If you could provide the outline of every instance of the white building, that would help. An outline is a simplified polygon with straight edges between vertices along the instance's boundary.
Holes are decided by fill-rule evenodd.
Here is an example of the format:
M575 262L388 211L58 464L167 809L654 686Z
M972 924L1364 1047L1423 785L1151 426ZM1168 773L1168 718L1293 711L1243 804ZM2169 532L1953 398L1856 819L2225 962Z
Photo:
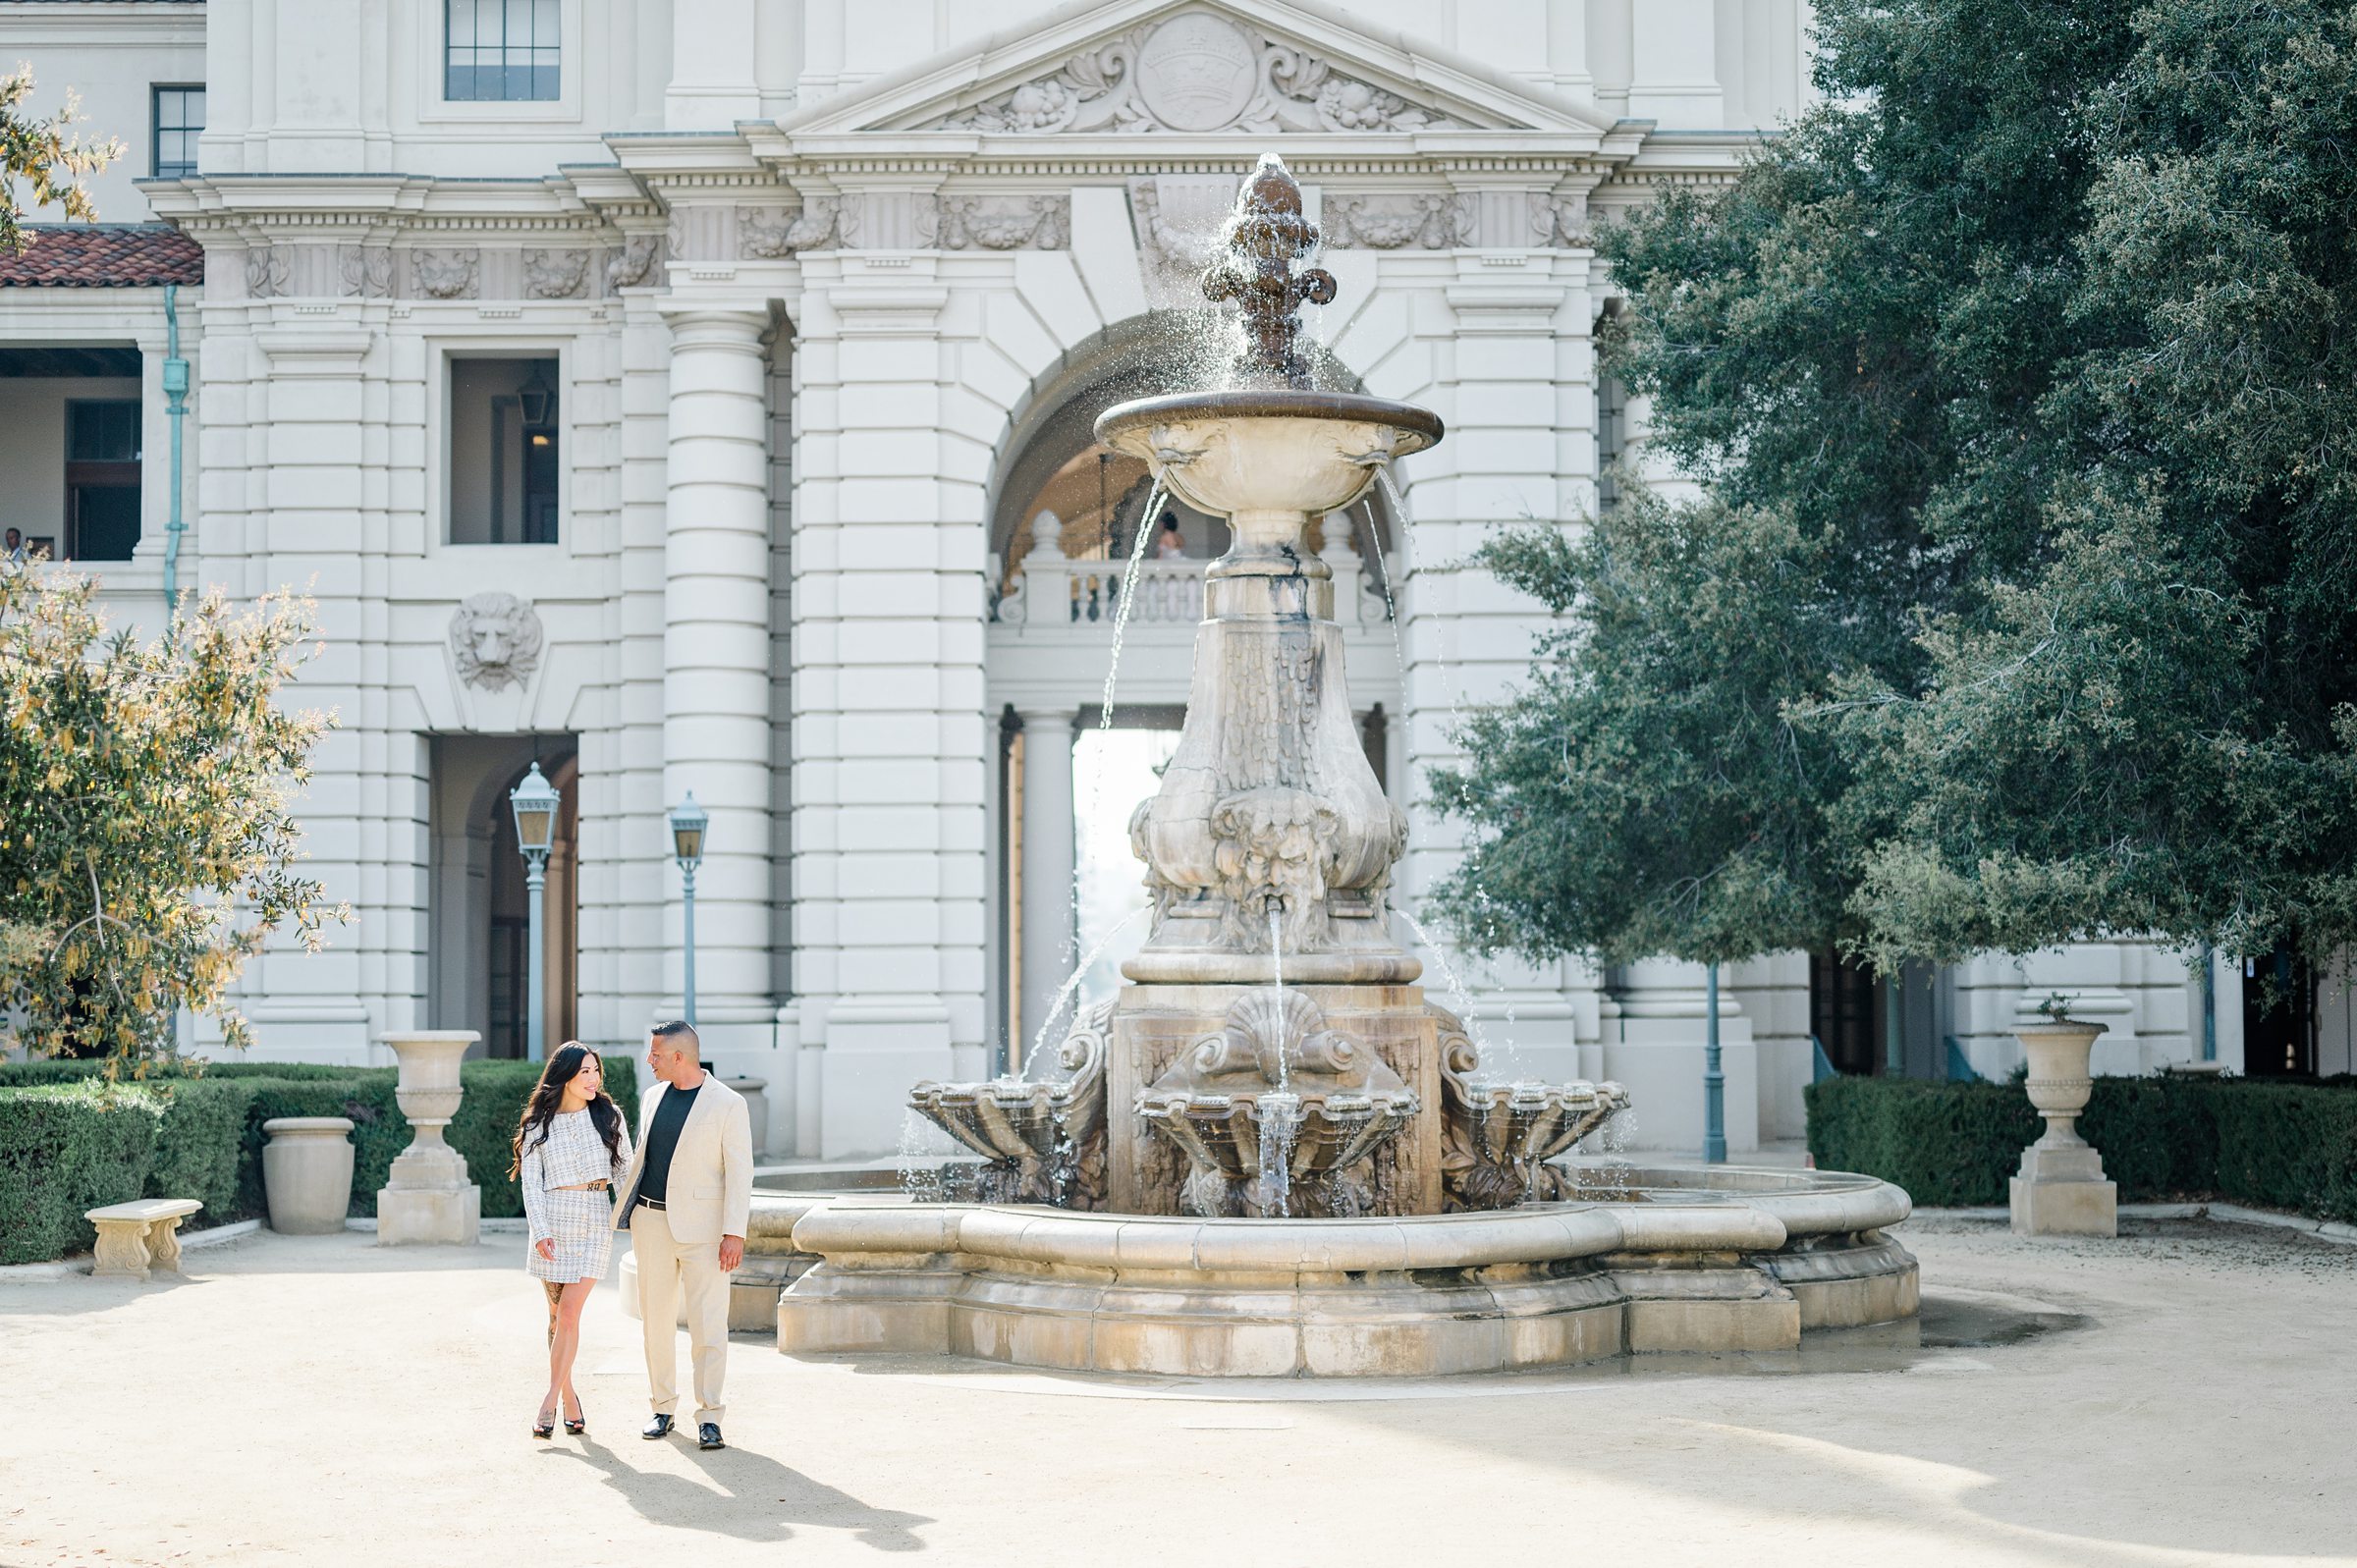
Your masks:
M1597 379L1591 332L1612 292L1583 237L1662 184L1717 181L1807 92L1801 0L0 0L0 57L31 61L46 109L69 87L131 154L93 187L110 230L55 232L0 271L0 453L12 526L101 572L119 618L152 626L168 575L243 595L307 584L330 640L302 694L339 715L302 809L317 871L358 913L324 956L267 955L245 987L263 1056L370 1060L385 1029L466 1026L521 1054L522 881L504 797L536 757L567 800L549 905L550 1032L621 1051L683 1003L682 893L663 816L690 788L713 818L698 885L697 1011L711 1056L770 1081L771 1152L833 1157L890 1150L911 1079L978 1075L1026 1049L1069 961L1075 839L1094 890L1134 881L1120 839L1158 729L1175 725L1213 523L1178 509L1186 560L1150 562L1120 672L1114 743L1094 733L1113 643L1111 587L1146 498L1139 465L1092 447L1088 422L1108 402L1198 375L1187 276L1241 173L1274 148L1312 190L1343 295L1316 324L1337 380L1436 408L1451 438L1401 468L1398 496L1328 529L1323 551L1355 583L1350 676L1382 773L1413 822L1405 902L1450 865L1453 830L1420 805L1456 715L1522 676L1535 621L1528 605L1458 563L1496 526L1593 509L1603 467L1637 449L1643 415ZM2128 1069L2200 1054L2200 992L2176 957L2127 943L1918 977L1892 1006L1801 953L1733 970L1727 1022L1730 1145L1798 1135L1814 1029L1846 1067L1945 1072L1948 1039L1985 1073L2010 1066L2015 1011L2057 989L2111 1025L2098 1062ZM1700 1136L1701 989L1692 966L1479 968L1459 960L1490 1041L1533 1072L1621 1077L1639 1095L1639 1143L1691 1146ZM163 384L171 315L193 377L177 472ZM2297 1038L2327 1071L2348 1063L2344 1007ZM2219 986L2217 1053L2243 1063L2241 990ZM169 568L174 484L187 525Z

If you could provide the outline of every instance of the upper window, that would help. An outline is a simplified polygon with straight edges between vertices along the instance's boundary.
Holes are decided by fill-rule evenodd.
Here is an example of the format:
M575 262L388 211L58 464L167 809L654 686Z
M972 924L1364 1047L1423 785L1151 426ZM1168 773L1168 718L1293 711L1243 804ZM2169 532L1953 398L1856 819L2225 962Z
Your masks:
M446 99L450 101L554 101L560 97L560 46L559 0L446 0Z
M205 89L202 85L187 86L158 85L153 88L153 125L152 171L155 179L189 178L197 172L197 142L205 122Z
M449 539L453 544L554 544L559 540L560 439L561 411L556 358L457 358L450 361Z

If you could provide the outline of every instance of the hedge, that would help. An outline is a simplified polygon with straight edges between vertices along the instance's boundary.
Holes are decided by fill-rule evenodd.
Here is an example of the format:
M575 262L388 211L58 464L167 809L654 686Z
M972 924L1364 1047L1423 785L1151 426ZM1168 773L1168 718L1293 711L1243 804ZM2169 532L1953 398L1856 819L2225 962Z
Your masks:
M43 1061L0 1065L0 1263L42 1261L90 1247L92 1229L82 1217L85 1209L143 1195L196 1197L206 1206L192 1227L266 1215L262 1155L264 1122L283 1115L341 1115L353 1119L356 1156L351 1215L370 1217L393 1162L412 1136L396 1101L394 1069L239 1062L212 1063L118 1086L104 1083L94 1062ZM520 1188L508 1174L510 1137L540 1068L529 1061L495 1060L464 1064L462 1106L445 1136L466 1161L487 1217L521 1215ZM637 1116L634 1073L610 1071L607 1084L632 1126Z
M2212 1197L2302 1212L2320 1218L2357 1220L2357 1088L2347 1080L2291 1084L2162 1074L2156 1077L2098 1077L2078 1129L2099 1151L2123 1202ZM1903 1187L1919 1205L1940 1207L2002 1205L2022 1150L2044 1127L2019 1085L1841 1076L1813 1084L1806 1091L1809 1149L1819 1167L1870 1173Z

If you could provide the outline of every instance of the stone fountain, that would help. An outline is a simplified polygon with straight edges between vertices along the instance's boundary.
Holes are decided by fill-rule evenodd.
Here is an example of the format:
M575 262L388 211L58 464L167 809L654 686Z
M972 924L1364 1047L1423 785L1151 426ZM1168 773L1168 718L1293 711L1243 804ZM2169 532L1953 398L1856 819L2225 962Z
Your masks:
M1914 1262L1879 1229L1905 1217L1906 1196L1871 1178L1769 1171L1638 1171L1571 1159L1576 1144L1628 1105L1618 1085L1494 1081L1460 1021L1422 997L1419 962L1393 936L1388 886L1407 831L1365 757L1346 685L1330 568L1304 542L1310 518L1351 507L1393 462L1442 440L1441 419L1412 406L1314 389L1298 344L1300 304L1333 299L1334 279L1302 265L1319 243L1291 176L1270 156L1243 186L1203 293L1237 306L1245 346L1234 387L1137 400L1106 410L1095 430L1195 509L1229 518L1233 547L1208 569L1185 726L1160 786L1129 824L1152 900L1152 926L1117 997L1082 1011L1065 1043L1062 1080L917 1085L910 1106L979 1157L969 1204L841 1193L804 1201L790 1229L801 1270L778 1303L782 1350L944 1350L1040 1366L1212 1375L1444 1372L1553 1364L1640 1349L1788 1349L1804 1326L1883 1323L1914 1312Z

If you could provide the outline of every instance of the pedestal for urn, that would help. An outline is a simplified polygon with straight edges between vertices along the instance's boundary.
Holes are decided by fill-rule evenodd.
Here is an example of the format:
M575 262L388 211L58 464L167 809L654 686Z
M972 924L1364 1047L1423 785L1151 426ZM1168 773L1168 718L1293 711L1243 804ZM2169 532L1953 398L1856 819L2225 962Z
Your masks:
M2015 1032L2028 1055L2027 1091L2032 1104L2047 1120L2046 1132L2025 1151L2009 1188L2010 1224L2016 1234L2116 1235L2116 1185L2106 1177L2099 1153L2076 1132L2075 1120L2092 1094L2090 1061L2093 1043L2107 1028L2103 1023L2057 1018L2050 1022L2020 1025Z
M468 1049L481 1038L473 1031L415 1031L379 1037L395 1054L398 1067L396 1101L414 1131L413 1142L393 1162L387 1185L377 1193L378 1245L430 1244L473 1245L479 1238L481 1208L479 1187L470 1181L466 1160L446 1142L445 1130L462 1103L461 1065Z

